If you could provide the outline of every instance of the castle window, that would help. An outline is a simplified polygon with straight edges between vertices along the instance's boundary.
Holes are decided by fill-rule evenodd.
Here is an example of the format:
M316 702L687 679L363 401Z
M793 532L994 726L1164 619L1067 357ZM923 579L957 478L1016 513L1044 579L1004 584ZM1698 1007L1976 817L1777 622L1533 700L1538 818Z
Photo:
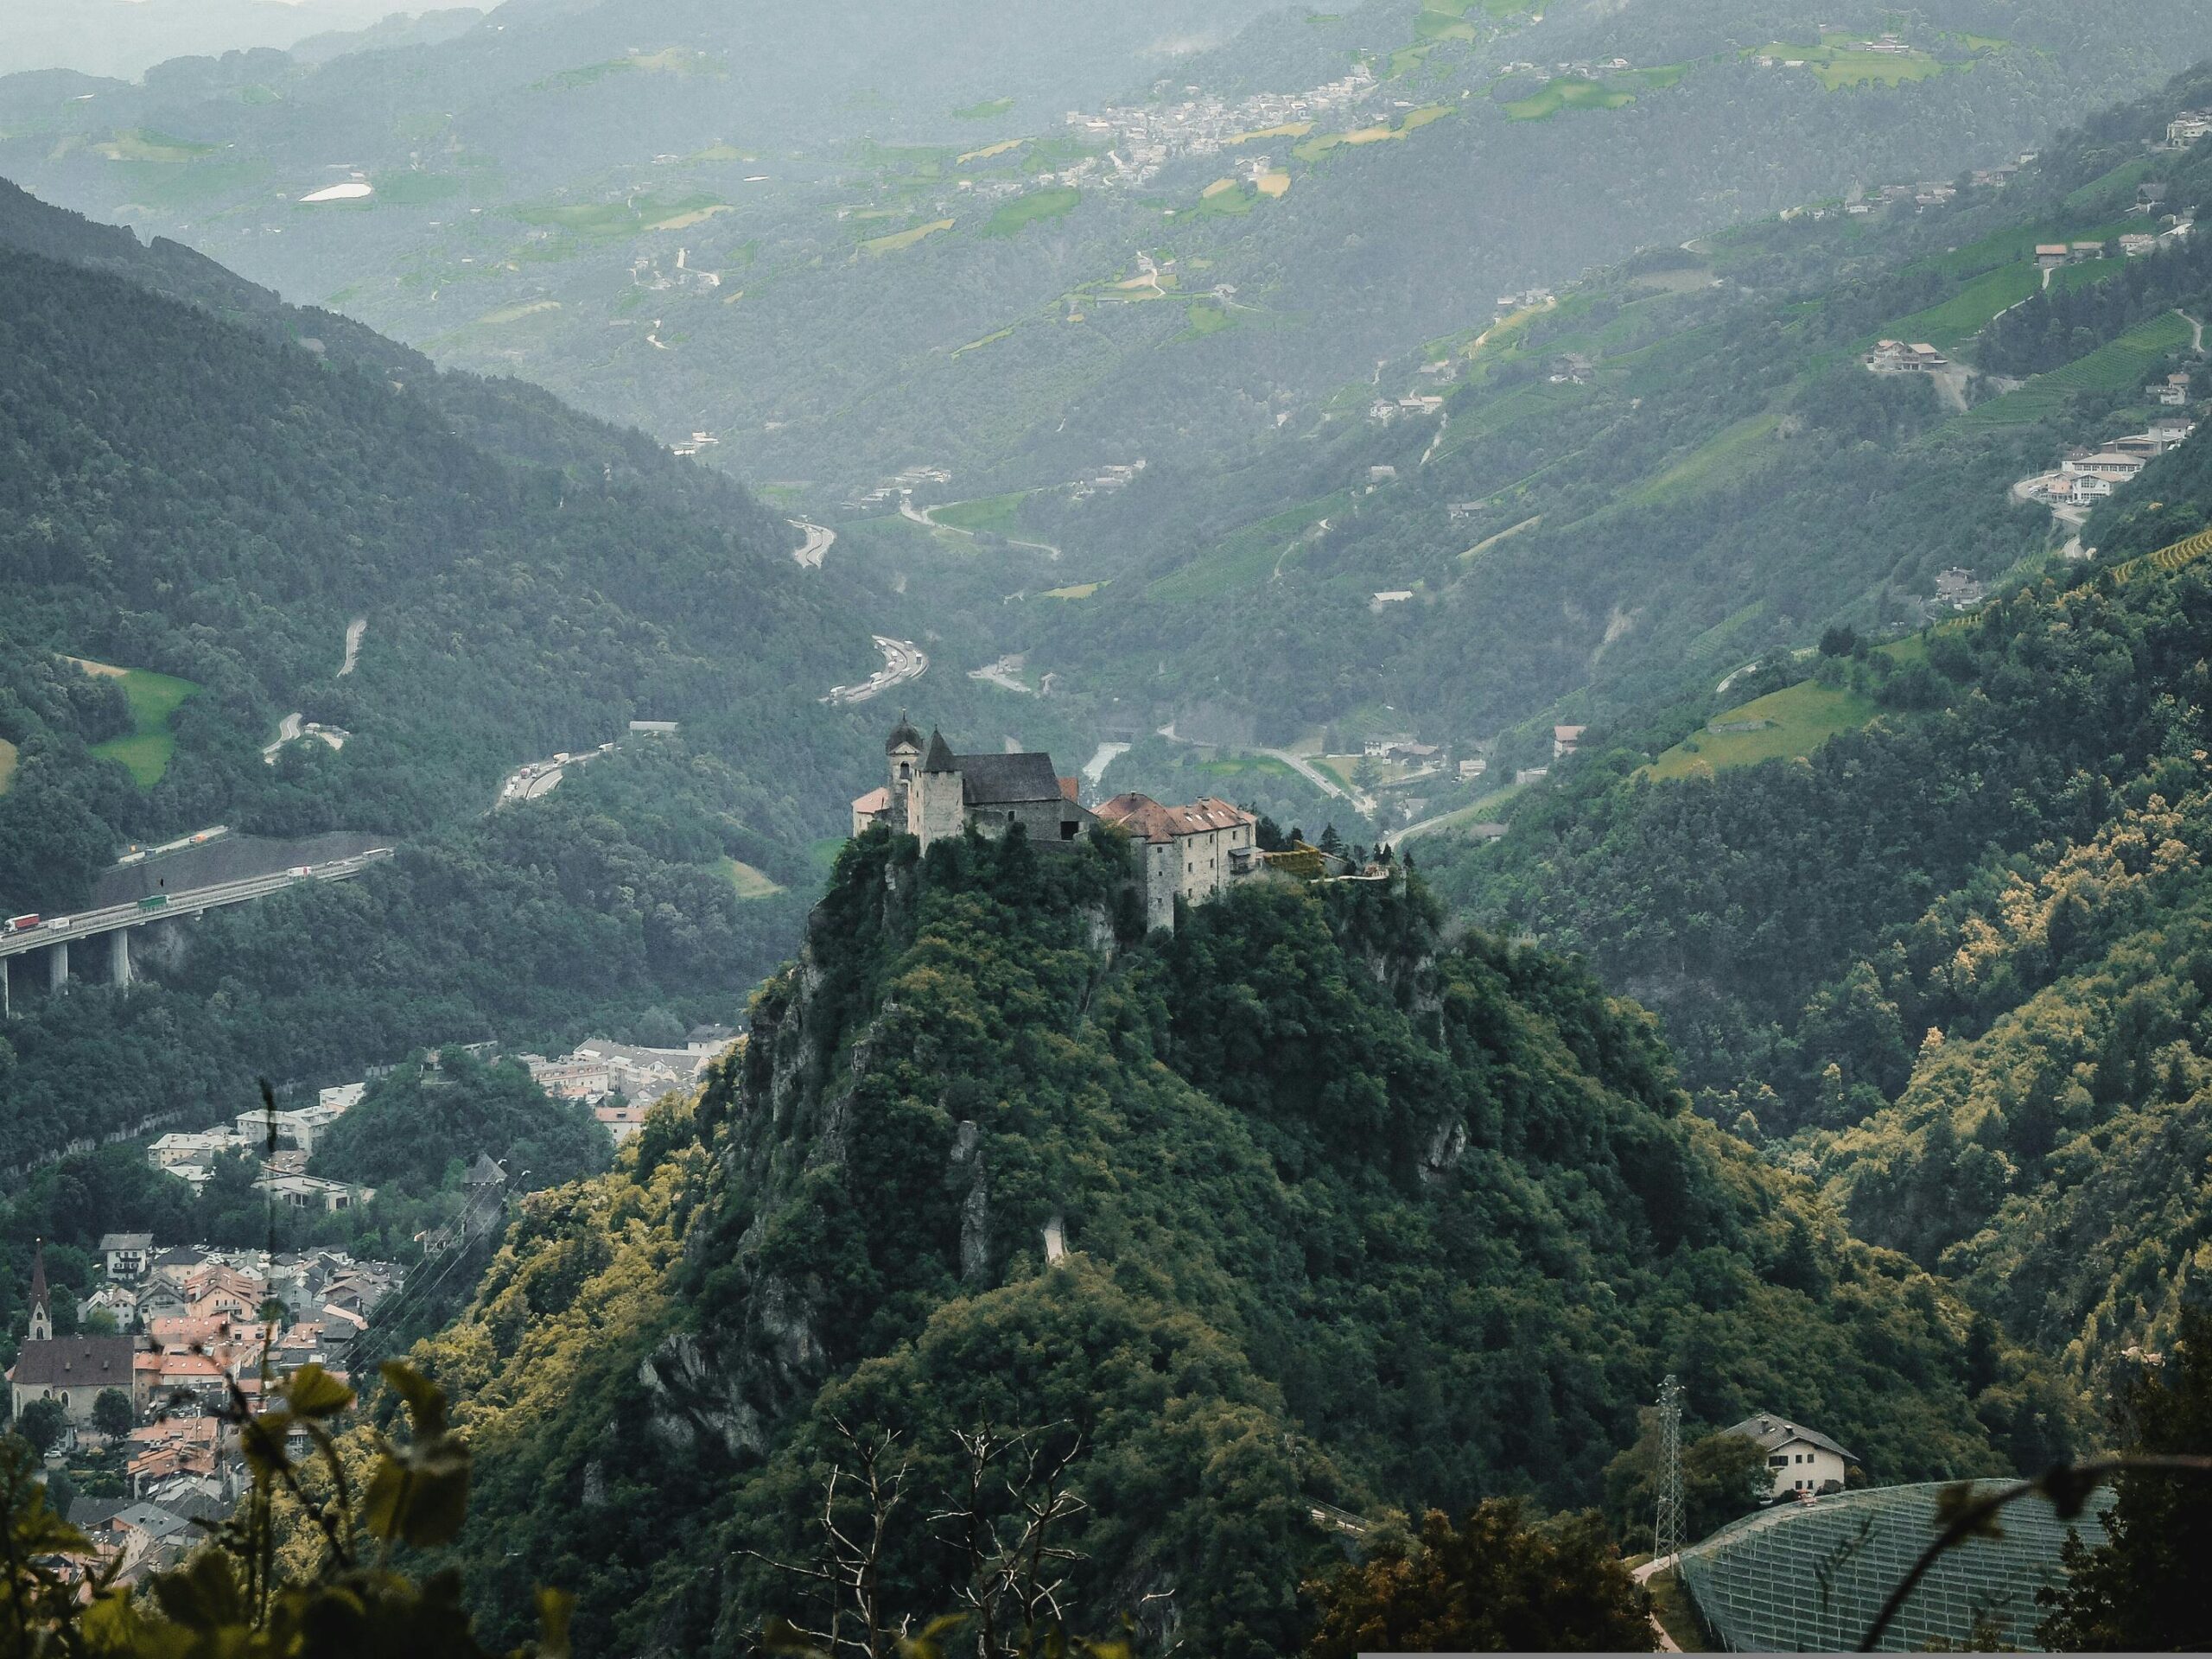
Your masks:
M908 781L911 778L911 763L905 761L901 761L899 766L898 772L899 778L901 781Z
M1076 838L1078 826L1074 820L1064 820L1060 826L1060 838L1064 841L1071 841Z

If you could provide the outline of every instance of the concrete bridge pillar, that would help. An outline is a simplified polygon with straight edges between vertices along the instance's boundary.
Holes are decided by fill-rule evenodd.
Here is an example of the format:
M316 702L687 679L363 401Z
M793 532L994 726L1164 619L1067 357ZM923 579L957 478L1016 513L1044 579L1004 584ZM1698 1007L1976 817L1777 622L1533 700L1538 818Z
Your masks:
M66 990L70 970L69 945L66 939L56 943L49 948L48 958L49 989L57 994Z
M113 930L109 936L111 941L110 950L112 983L118 988L126 987L133 982L129 943L130 931L127 927L119 927Z
M0 957L0 1021L12 1018L10 982L12 958Z

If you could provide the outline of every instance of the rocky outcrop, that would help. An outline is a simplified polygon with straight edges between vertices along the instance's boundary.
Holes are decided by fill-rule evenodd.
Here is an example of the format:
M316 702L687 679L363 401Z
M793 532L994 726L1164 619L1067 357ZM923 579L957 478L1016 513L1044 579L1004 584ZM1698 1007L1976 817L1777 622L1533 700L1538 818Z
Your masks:
M969 1188L962 1205L959 1249L962 1280L971 1285L988 1283L989 1269L989 1239L991 1216L986 1164L978 1125L971 1120L962 1121L950 1160L950 1174L956 1183L964 1176Z

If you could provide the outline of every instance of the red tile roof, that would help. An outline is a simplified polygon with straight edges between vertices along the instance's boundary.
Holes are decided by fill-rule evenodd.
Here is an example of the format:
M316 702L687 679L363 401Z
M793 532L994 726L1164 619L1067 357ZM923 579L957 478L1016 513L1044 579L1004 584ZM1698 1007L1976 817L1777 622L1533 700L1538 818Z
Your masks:
M1133 838L1153 843L1166 842L1180 836L1224 830L1258 823L1255 816L1217 798L1205 798L1185 806L1166 806L1141 793L1128 792L1112 798L1096 810L1100 820L1123 828Z

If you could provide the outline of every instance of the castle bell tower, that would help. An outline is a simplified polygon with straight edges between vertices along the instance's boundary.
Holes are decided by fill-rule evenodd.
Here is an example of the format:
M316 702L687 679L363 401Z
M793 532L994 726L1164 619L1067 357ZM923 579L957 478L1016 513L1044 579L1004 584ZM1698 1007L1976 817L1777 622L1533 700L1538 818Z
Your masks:
M903 830L908 819L908 798L913 781L920 769L924 750L924 739L902 709L899 720L892 731L886 743L890 823Z

